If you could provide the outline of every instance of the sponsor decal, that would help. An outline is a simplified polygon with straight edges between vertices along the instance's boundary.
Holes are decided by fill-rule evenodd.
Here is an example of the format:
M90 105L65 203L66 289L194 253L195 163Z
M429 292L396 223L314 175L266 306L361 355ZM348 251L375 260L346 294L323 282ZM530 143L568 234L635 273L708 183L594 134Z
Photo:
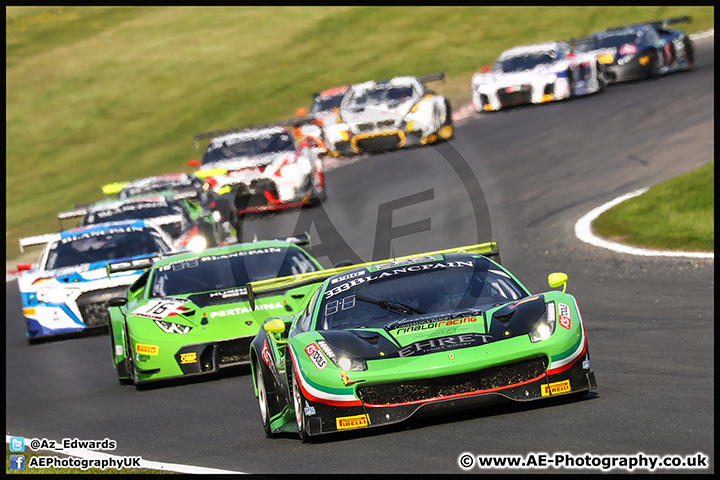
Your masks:
M418 257L409 259L393 261L377 265L375 267L379 270L393 266L409 265L412 264L426 262L435 260L435 257L431 256L426 256L422 257Z
M360 415L345 417L336 417L336 425L338 430L366 427L369 425L369 419L366 413Z
M416 342L402 348L399 352L399 357L407 357L415 355L420 355L433 353L460 348L475 346L488 343L492 340L492 336L488 334L483 334L467 333L465 334L455 335Z
M560 325L566 329L570 329L571 324L571 320L570 307L567 305L562 303L558 303L558 321Z
M140 344L136 344L135 349L137 353L142 354L157 356L159 351L159 346Z
M586 353L585 359L583 360L582 367L583 369L588 370L590 369L590 364L589 357Z
M315 408L312 406L310 406L306 399L305 403L304 412L306 416L311 416L316 414Z
M334 284L340 282L366 274L367 272L366 270L362 270L356 272L344 275L331 280L330 284Z
M131 316L136 316L154 319L155 320L161 320L168 316L176 315L178 311L187 310L182 307L186 302L186 300L163 299L156 301L152 301L138 308L132 312Z
M60 239L59 243L64 244L93 237L119 233L140 232L145 230L145 227L139 226L135 226L131 227L117 227L105 229L101 229L70 236Z
M247 307L236 307L238 308L228 309L212 312L209 313L210 318L230 316L250 313L253 311ZM279 302L274 303L264 304L256 304L256 310L267 310L278 309L283 308L283 304Z
M180 356L180 363L182 364L186 364L195 363L197 360L197 353L195 352L190 352L186 353L182 353Z
M268 345L267 340L264 340L261 352L261 355L263 359L268 366L268 367L272 367L271 366L272 359L270 354Z
M243 295L247 295L247 289L244 287L238 288L218 292L214 292L210 293L210 298L217 297L225 298L239 296Z
M544 396L554 395L571 392L571 389L569 380L564 380L564 381L547 384L543 384L541 387L541 395Z
M421 331L431 329L445 327L456 326L467 323L474 323L478 321L476 315L471 317L468 317L438 321L434 321L401 327L392 333L396 335Z
M430 263L422 265L412 265L400 268L395 268L392 270L351 279L347 282L330 289L325 292L325 300L344 292L355 286L366 283L404 273L449 268L456 268L460 267L471 268L475 265L473 261L456 261L454 262L446 262ZM421 257L418 259L413 259L398 261L405 263L416 263L413 261L422 261L433 260L435 257ZM389 263L377 266L379 270L382 266L390 266L396 263L394 261Z
M305 352L310 358L318 370L322 370L328 365L328 361L322 353L316 344L312 343L304 349Z

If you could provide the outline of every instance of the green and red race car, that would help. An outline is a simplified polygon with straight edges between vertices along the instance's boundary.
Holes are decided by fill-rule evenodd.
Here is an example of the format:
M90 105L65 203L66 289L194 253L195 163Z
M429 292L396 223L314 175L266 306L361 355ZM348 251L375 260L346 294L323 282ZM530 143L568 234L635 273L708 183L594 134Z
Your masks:
M153 381L216 372L223 367L248 363L249 345L267 316L293 313L302 305L306 295L314 290L314 286L298 286L265 298L255 304L255 311L250 308L245 287L248 282L318 271L323 267L300 246L309 244L309 237L305 235L282 240L269 240L211 248L198 253L186 252L162 257L154 262L129 288L126 296L109 298L110 333L112 345L112 361L120 382L138 385ZM108 275L138 266L129 262L108 263Z
M564 288L533 295L500 263L497 243L487 243L315 272L289 278L249 283L248 294L255 307L263 304L265 296L314 283L314 291L296 314L268 318L249 349L253 378L264 430L269 437L281 432L297 432L305 442L315 435L391 424L405 420L422 409L453 409L498 396L517 401L539 400L565 394L585 394L597 385L591 370L585 329L575 297L564 292L568 276L559 272L549 275L550 288Z

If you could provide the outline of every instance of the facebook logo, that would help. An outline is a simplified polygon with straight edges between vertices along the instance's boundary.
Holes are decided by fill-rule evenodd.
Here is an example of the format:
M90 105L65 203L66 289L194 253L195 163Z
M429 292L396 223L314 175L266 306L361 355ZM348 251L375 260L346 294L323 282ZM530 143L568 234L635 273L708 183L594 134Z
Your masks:
M10 437L9 444L9 450L12 452L22 452L24 451L24 447L25 441L24 437Z
M24 470L25 464L25 460L24 455L10 455L10 462L9 460L11 470Z

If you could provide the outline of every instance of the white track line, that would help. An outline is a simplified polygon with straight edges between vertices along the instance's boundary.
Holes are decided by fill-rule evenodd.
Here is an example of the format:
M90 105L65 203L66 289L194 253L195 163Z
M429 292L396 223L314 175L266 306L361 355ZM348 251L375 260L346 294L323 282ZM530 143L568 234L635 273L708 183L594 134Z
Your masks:
M245 472L232 471L219 469L151 461L139 460L140 468L180 473L197 474L244 474ZM25 452L17 452L18 454L27 453L31 453L46 456L52 456L59 454L92 460L101 460L114 459L121 462L123 458L129 458L127 457L107 454L92 450L76 449L55 449L51 451L40 451L36 452L32 451L28 448ZM32 472L26 467L25 471L31 473L43 473L43 469L39 468L33 470ZM9 444L11 435L6 435L6 444ZM25 438L25 444L28 445L29 438ZM61 443L55 442L55 446ZM15 454L16 452L10 452Z
M619 197L592 210L579 219L575 225L575 234L580 240L598 247L609 249L617 252L643 256L689 257L692 258L710 258L714 259L714 253L673 251L662 251L639 248L607 240L596 236L592 230L592 222L602 213L630 198L638 196L648 190L648 188L642 188Z

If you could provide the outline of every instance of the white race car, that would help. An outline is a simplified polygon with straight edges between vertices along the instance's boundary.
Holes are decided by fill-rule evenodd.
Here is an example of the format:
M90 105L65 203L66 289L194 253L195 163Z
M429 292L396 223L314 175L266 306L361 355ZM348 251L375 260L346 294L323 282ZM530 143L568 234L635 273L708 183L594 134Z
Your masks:
M472 102L476 111L495 111L505 107L527 104L539 104L557 100L567 99L573 96L587 95L601 91L607 84L603 65L597 63L596 55L574 52L567 42L550 42L512 48L502 53L493 66L484 68L482 73L476 73L472 79Z
M339 112L339 123L324 126L325 142L331 155L340 155L357 154L370 151L380 151L410 146L430 144L440 140L447 140L453 137L453 128L450 103L445 97L436 94L424 86L426 82L445 79L443 73L421 77L401 76L385 81L370 81L352 86L343 99Z
M56 233L23 238L19 240L21 251L31 245L45 245L37 265L26 263L18 264L19 275L18 284L21 295L23 312L26 321L27 337L30 342L57 335L82 332L88 329L108 330L108 309L107 300L112 297L124 296L127 289L143 272L158 255L169 254L177 251L171 238L155 223L139 220L120 222L112 222L81 227ZM109 275L105 267L109 261L118 262L124 261L134 269L121 273Z
M320 203L326 197L323 164L307 143L299 142L284 126L267 126L220 132L211 132L195 135L195 142L204 138L211 139L200 162L191 160L190 164L199 168L194 175L205 179L212 189L219 194L232 193L235 199L235 205L239 216L248 213L287 209Z
M305 139L311 142L313 151L320 155L328 153L328 149L326 144L323 130L326 125L330 125L338 123L338 113L342 100L350 87L346 85L327 89L313 95L313 103L308 114L305 109L298 109L297 113L300 118L294 122L293 132L298 139Z

